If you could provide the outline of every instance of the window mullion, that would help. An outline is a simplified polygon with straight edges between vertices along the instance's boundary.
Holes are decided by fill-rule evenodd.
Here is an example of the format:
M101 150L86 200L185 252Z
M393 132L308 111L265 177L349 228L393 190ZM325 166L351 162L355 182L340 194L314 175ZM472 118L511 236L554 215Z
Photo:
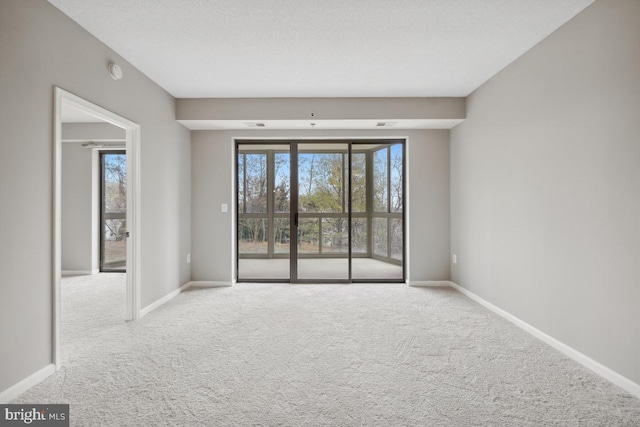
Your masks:
M392 209L391 208L391 147L390 145L386 147L387 155L387 213L391 213ZM390 218L387 218L387 257L391 259L391 222Z
M246 154L242 154L243 158L243 213L247 213L247 182L246 171L247 167L246 158Z
M267 219L268 258L272 259L274 254L275 238L274 227L275 223L274 218L275 202L274 198L275 178L275 156L273 150L269 150L266 152L267 170Z

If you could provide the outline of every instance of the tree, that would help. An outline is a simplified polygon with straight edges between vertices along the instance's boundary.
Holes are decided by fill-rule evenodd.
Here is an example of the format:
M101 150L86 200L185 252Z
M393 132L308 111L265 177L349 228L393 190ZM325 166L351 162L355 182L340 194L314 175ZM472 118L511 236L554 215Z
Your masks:
M367 213L367 184L372 185L374 212L402 212L402 145L382 145L370 154L357 151L352 152L350 165L348 153L344 152L301 151L298 156L298 204L300 213L318 213L347 214L350 202L353 213ZM239 234L242 241L263 249L267 245L269 231L273 234L275 244L287 244L290 240L289 219L275 216L274 229L268 231L268 215L290 212L290 154L286 152L273 152L273 177L267 177L267 166L268 152L239 154L239 185L240 213L264 213L264 217L242 218ZM307 252L317 252L320 238L320 219L322 231L323 250L329 252L345 252L348 248L348 233L350 228L346 216L333 216L322 215L321 219L311 217L300 218L298 228L298 240L301 250ZM354 217L351 224L352 242L362 251L366 250L367 235L376 231L368 229L368 219ZM267 212L267 179L273 179L273 213ZM373 157L373 183L367 183L367 158L369 154ZM380 230L387 237L388 226Z
M126 154L107 154L104 155L104 209L106 213L126 213ZM126 238L126 224L124 220L116 219L105 220L105 227L107 228L109 240L114 240L119 241Z
M402 147L399 143L390 147L391 163L390 191L391 195L391 212L402 212L403 198L403 162Z

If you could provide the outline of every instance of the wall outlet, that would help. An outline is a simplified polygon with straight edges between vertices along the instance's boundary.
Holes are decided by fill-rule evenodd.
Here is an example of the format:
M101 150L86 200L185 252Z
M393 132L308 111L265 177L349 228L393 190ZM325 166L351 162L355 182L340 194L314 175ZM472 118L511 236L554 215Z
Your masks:
M186 261L188 263L192 262L191 261L191 254L187 254Z
M228 204L224 203L222 203L221 206L221 212L225 213L228 212Z
M452 256L452 262L453 264L457 264L457 256L458 255L454 254Z

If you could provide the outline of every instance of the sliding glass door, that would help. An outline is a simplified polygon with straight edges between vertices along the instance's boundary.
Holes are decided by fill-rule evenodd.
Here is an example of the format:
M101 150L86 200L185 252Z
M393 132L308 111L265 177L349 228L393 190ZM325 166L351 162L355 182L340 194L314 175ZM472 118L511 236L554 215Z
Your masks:
M352 141L275 142L237 141L237 277L239 281L270 281L300 283L348 283L354 281L404 281L404 141Z
M317 282L348 282L350 278L350 260L349 206L351 202L349 185L350 177L349 157L350 143L296 143L297 160L294 186L294 224L297 236L295 259L297 263L292 280L298 282L308 281Z
M290 221L291 187L291 173L290 146L286 144L238 144L237 149L237 205L238 219L237 223L238 239L238 278L244 280L263 280L286 281L290 279L290 242L291 238Z

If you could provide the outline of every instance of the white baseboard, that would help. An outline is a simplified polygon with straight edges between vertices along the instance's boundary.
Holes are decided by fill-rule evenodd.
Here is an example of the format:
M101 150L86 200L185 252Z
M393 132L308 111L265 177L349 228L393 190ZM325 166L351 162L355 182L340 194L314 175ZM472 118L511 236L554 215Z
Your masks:
M168 294L145 307L140 310L139 318L141 318L147 314L170 300L191 286L193 282L188 282L179 288L173 291Z
M233 286L233 282L229 281L230 282L224 281L193 281L189 282L191 286L198 287L229 287Z
M627 391L640 399L640 385L594 360L580 352L543 332L511 314L487 301L470 291L453 282L449 282L451 287L509 321L532 335L553 347L592 371Z
M447 281L410 281L409 280L408 285L414 287L449 287L451 282Z
M62 270L61 275L64 276L88 275L91 275L99 273L98 269L94 270Z
M0 393L0 404L5 404L11 401L32 387L38 384L57 371L54 364L49 364L43 368L5 390Z
M190 281L179 288L175 290L140 310L140 318L172 299L185 290L192 286L197 287L227 287L232 286L232 282L214 281Z

